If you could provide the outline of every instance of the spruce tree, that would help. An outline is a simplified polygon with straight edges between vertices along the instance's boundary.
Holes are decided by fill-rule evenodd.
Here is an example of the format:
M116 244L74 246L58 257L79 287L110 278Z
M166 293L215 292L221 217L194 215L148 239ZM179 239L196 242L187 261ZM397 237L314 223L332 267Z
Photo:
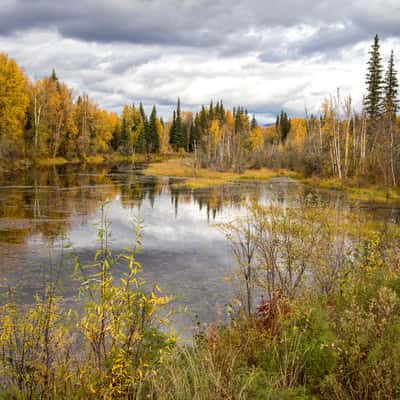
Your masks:
M204 133L207 130L208 126L208 122L207 113L205 108L203 104L201 112L201 128Z
M153 105L152 111L149 120L148 126L147 151L150 152L158 152L160 148L159 135L158 137L157 126L157 114L155 105Z
M188 151L188 134L189 134L187 125L183 123L182 126L181 136L180 143L180 148L182 148L186 150L184 151Z
M120 144L122 145L125 152L128 153L130 140L129 132L126 119L122 117L121 136L120 143L117 143L116 145L117 149Z
M380 49L379 38L376 33L374 40L371 51L369 52L370 56L368 63L368 71L366 77L367 93L364 99L364 108L366 113L368 117L374 121L381 115L383 102L382 99L382 69L380 53Z
M384 101L385 113L392 118L395 117L398 109L398 105L399 101L397 95L398 97L398 86L397 73L395 69L394 62L394 54L392 49L388 64L386 72L384 84Z
M214 108L214 110L215 118L220 120L221 119L220 114L219 102L217 102Z
M222 99L220 102L220 106L221 120L224 120L225 116L225 112L224 107Z
M251 121L251 130L255 129L258 126L254 113Z
M214 118L214 111L213 102L211 99L209 107L209 116L210 120L213 120Z
M148 150L148 125L147 116L146 116L142 102L140 102L139 108L139 112L141 116L143 124L143 127L140 132L137 141L137 148L140 153L146 153Z
M130 121L129 123L131 111L130 107L126 105L123 110L121 120L122 118L121 130L119 142L118 141L115 145L118 150L119 145L120 146L121 146L125 154L129 154L129 153L131 149L131 130Z
M170 130L169 141L170 144L175 150L177 145L176 124L176 112L174 109L173 114L173 118L171 124Z
M177 106L175 124L175 139L174 144L175 150L179 150L179 148L186 148L186 138L181 115L180 98L178 98L177 102Z
M290 118L289 120L286 112L282 110L280 114L279 116L278 114L276 121L276 125L277 131L280 137L281 142L284 143L286 140L291 128L291 123Z
M140 102L139 106L139 110L143 120L144 122L147 119L144 109L142 102Z
M58 81L58 77L57 76L54 68L53 67L51 75L51 79L54 81Z

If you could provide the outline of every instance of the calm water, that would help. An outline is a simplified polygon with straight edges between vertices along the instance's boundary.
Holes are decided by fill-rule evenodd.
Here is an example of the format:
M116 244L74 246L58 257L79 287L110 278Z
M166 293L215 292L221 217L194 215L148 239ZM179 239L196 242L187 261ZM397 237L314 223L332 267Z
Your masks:
M176 317L175 325L179 331L189 330L197 316L202 323L221 318L225 315L225 306L232 297L232 287L222 278L231 272L234 266L227 242L215 226L245 212L243 202L251 199L266 203L272 198L281 202L289 202L311 196L322 200L333 206L352 207L340 194L333 192L316 192L299 184L283 179L275 179L265 183L249 182L226 185L207 189L191 190L173 188L179 180L147 177L131 167L96 167L84 169L72 166L29 171L5 178L0 183L0 278L1 290L5 291L8 286L16 287L21 302L30 303L34 294L42 290L49 273L59 278L65 300L72 303L77 287L71 278L72 268L68 258L61 264L63 240L71 243L74 252L88 260L96 247L96 224L99 220L101 204L108 200L107 214L112 226L113 248L117 251L132 244L133 235L132 224L135 217L140 216L144 221L144 249L139 258L143 265L145 277L149 284L158 283L165 292L176 296L175 305L186 311ZM363 208L377 218L398 222L400 213L399 208L392 206L364 204Z

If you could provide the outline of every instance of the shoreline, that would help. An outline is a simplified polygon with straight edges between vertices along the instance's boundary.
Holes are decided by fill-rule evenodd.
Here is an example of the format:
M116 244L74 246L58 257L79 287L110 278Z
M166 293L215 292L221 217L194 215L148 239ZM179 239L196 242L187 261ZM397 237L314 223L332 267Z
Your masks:
M229 171L217 171L205 168L193 169L193 161L191 157L180 156L176 153L154 154L135 154L133 157L114 153L109 155L98 155L79 158L68 159L61 157L30 160L26 159L10 161L10 168L0 167L0 174L11 174L26 170L32 167L45 168L64 165L107 165L123 163L136 163L147 164L142 171L143 175L163 177L182 178L183 182L172 184L177 188L198 189L227 184L239 181L267 181L272 178L285 177L313 188L337 191L346 194L348 199L352 201L387 204L400 204L400 188L387 189L375 184L361 185L353 180L341 181L334 178L306 177L298 172L285 169L272 169L263 167L259 169L245 169L241 174Z
M363 202L387 203L392 204L400 204L400 190L396 188L390 188L389 192L384 188L374 185L361 186L352 181L338 181L337 179L310 177L305 177L301 174L297 172L284 169L270 169L266 168L256 169L247 169L241 174L230 172L215 171L204 168L200 168L195 170L190 162L191 158L184 158L180 159L170 158L170 159L155 163L151 163L143 170L143 174L149 176L159 176L181 178L185 178L184 182L175 184L176 187L181 187L195 189L221 185L243 180L266 181L272 178L283 177L290 178L305 185L315 188L339 191L345 193L349 200Z

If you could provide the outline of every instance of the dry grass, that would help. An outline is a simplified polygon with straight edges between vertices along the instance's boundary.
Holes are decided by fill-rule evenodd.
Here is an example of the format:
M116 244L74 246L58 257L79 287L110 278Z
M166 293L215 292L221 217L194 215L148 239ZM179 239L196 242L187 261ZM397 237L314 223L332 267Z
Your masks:
M391 188L388 192L385 188L374 186L362 187L358 187L356 182L349 181L343 182L337 179L305 178L298 173L284 169L269 169L265 168L257 169L249 169L240 174L229 172L223 172L202 168L194 170L192 158L171 159L152 164L144 171L144 175L179 177L186 178L184 182L173 184L177 187L198 188L207 187L229 183L239 180L268 180L275 177L289 177L297 180L305 184L318 188L344 191L347 195L349 200L369 202L381 202L400 203L400 190Z
M349 200L365 202L394 203L400 203L400 190L392 188L388 190L386 188L372 185L371 186L359 187L357 183L352 181L346 181L344 182L337 179L323 179L314 177L312 178L304 178L300 179L301 182L307 185L320 188L334 190L339 190L345 192Z
M264 168L257 170L247 170L243 173L239 174L232 172L223 172L202 168L194 170L191 158L183 158L181 159L172 159L158 163L152 164L144 171L144 175L155 176L165 176L186 178L185 182L176 184L175 186L194 188L199 188L225 184L230 183L236 180L267 180L276 177L285 176L295 178L297 174L287 170L272 170Z
M103 156L99 155L91 155L93 156L88 156L84 157L83 162L89 164L100 164L104 163L105 160Z
M54 157L56 158L51 158L39 159L35 161L36 164L40 166L50 166L67 164L69 161L66 159L62 157Z

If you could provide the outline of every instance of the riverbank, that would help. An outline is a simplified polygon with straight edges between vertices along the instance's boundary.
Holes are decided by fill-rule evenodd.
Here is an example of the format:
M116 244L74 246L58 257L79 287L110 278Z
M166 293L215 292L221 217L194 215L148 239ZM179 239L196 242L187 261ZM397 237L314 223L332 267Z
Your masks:
M99 165L103 164L136 163L149 165L143 171L143 175L183 178L181 182L173 184L177 187L195 189L221 185L243 180L252 180L265 181L277 177L287 177L314 188L340 191L346 194L349 200L363 202L379 203L400 204L400 188L388 188L378 185L366 184L362 185L354 180L341 181L333 178L306 177L300 173L286 169L271 169L267 168L253 169L247 169L241 174L232 172L218 171L205 168L193 168L193 158L187 156L179 157L177 153L159 154L137 154L133 156L116 153L104 155L97 155L68 159L62 157L50 158L15 160L0 166L0 173L7 173L34 167L48 167L64 165Z
M298 180L304 184L313 187L323 189L340 191L346 193L348 200L364 202L387 203L400 203L400 190L397 188L390 188L388 189L384 187L376 185L367 185L363 186L356 182L351 180L345 181L341 181L337 179L323 179L315 177L307 178L303 177Z
M184 158L180 159L171 159L149 165L143 172L147 176L161 176L185 178L184 182L175 184L175 186L190 188L194 189L226 184L239 180L268 180L274 177L285 177L296 178L300 177L297 173L288 170L282 169L273 170L265 168L259 169L247 169L241 174L230 172L215 171L210 169L202 168L198 168L194 169L193 162L190 158Z
M362 186L358 183L350 180L346 181L341 181L337 179L326 179L315 177L306 177L297 172L285 169L270 169L266 168L254 169L246 169L243 173L225 172L202 168L194 169L192 158L182 158L180 159L172 158L151 164L142 172L146 175L151 176L160 176L186 178L183 182L174 184L175 186L195 189L230 183L240 180L256 180L265 181L275 177L288 177L306 185L316 188L340 191L346 194L349 200L364 202L389 203L400 203L400 190L396 188L387 188L376 185L368 185Z
M5 163L0 163L0 172L7 173L23 170L33 167L48 167L64 165L76 165L80 164L85 165L131 163L148 163L161 162L176 157L176 154L145 154L125 155L117 153L112 153L105 155L97 155L85 156L80 158L76 157L69 159L62 157L48 158L26 159L12 160Z

